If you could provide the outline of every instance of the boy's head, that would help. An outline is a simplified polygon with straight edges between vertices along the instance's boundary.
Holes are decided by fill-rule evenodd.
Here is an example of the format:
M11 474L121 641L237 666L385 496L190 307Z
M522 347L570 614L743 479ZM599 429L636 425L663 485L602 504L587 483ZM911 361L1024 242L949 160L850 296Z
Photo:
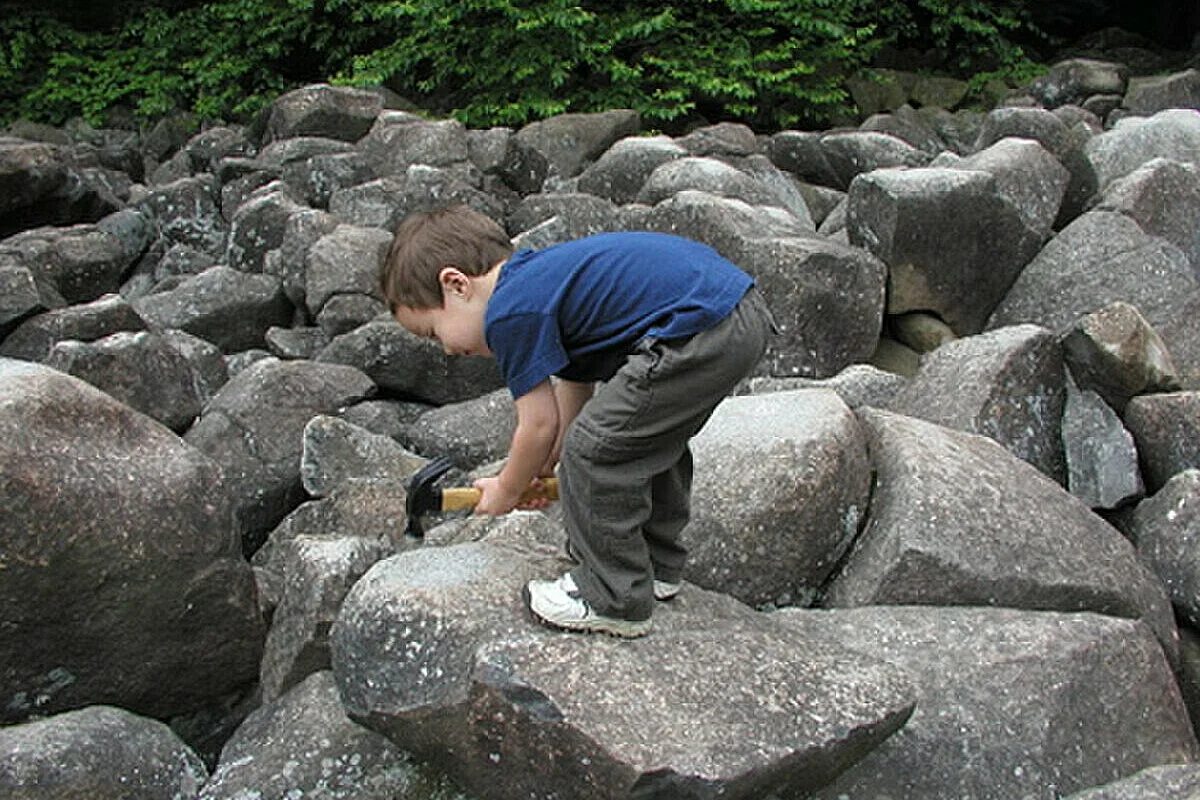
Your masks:
M432 211L414 213L404 218L397 227L394 238L380 272L380 290L393 313L400 307L415 309L442 308L444 298L442 273L447 268L453 268L468 276L481 276L511 255L512 247L508 236L501 226L489 217L464 205L456 205Z

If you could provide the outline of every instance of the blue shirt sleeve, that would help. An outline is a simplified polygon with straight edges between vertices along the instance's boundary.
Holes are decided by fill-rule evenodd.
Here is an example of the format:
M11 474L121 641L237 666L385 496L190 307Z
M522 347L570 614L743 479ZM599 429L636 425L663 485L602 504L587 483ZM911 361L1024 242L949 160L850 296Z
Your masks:
M490 321L487 328L487 340L513 398L519 398L568 364L569 360L559 332L557 321L552 315L527 313L510 315Z

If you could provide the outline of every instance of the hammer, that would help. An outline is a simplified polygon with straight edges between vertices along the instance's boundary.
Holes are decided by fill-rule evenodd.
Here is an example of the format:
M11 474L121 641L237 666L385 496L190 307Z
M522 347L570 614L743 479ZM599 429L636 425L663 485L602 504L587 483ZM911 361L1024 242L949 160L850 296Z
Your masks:
M421 538L425 535L420 518L425 513L473 508L481 499L481 491L473 487L454 487L440 488L433 485L454 466L447 457L440 457L431 461L412 475L407 485L406 508L407 522L405 536ZM537 498L552 500L558 499L558 483L556 478L543 478L541 488L529 488L523 493L519 502L524 503Z

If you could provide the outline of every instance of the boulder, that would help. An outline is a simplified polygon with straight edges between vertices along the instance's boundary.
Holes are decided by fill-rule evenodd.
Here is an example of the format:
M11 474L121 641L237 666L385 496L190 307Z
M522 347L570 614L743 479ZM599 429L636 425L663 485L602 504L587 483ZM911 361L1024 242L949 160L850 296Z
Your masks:
M217 697L240 690L255 679L264 634L250 569L240 556L228 500L234 488L224 479L220 465L157 423L81 381L43 366L0 358L0 457L4 514L0 524L5 578L0 584L0 611L7 622L0 632L4 722L100 703L116 704L140 714L163 716L193 711Z
M1067 105L1080 105L1093 95L1124 95L1128 81L1128 68L1122 64L1085 58L1072 58L1053 64L1047 73L1033 81L1029 87L1030 94L1049 109Z
M516 426L515 404L508 389L498 389L477 398L448 404L423 414L409 426L404 436L405 444L416 452L432 457L445 456L464 469L470 469L505 458Z
M328 634L349 589L372 565L394 552L388 541L356 536L341 536L334 538L300 535L275 545L272 559L277 564L282 577L278 604L273 612L271 626L266 638L260 672L260 686L264 703L271 703L312 674L330 668Z
M1181 380L1200 380L1200 316L1200 284L1182 252L1164 240L1146 235L1136 223L1121 213L1097 211L1084 214L1051 239L1021 273L991 315L986 326L990 329L1027 322L1062 331L1082 316L1119 300L1134 306L1161 336L1180 372Z
M8 335L25 319L54 307L64 306L66 302L56 290L41 280L13 254L0 255L0 340Z
M996 306L1041 245L1041 234L1028 226L1021 211L997 190L997 179L989 173L970 170L924 168L908 170L880 170L858 177L850 187L847 212L847 227L851 244L867 249L889 266L887 312L930 311L939 315L960 336L979 332Z
M824 187L844 189L841 178L830 163L821 144L821 134L816 132L789 130L785 130L770 136L765 147L766 154L774 164L780 168L796 175L799 179Z
M711 157L689 157L668 160L655 169L646 180L638 195L638 202L653 205L685 190L698 191L739 200L751 205L789 207L788 199L782 192L740 169Z
M379 177L404 175L408 168L417 164L448 169L462 179L470 173L469 131L461 122L452 119L427 121L412 116L396 119L382 118L359 144L359 150Z
M308 250L305 259L305 302L310 316L317 318L328 301L335 296L360 295L373 299L374 315L386 311L378 286L378 275L392 240L392 234L375 228L342 224L316 241Z
M976 152L987 149L1003 139L1012 137L1035 141L1053 156L1062 157L1067 150L1071 141L1066 124L1056 115L1048 110L1041 108L1005 107L991 110L985 117L974 146Z
M45 312L29 318L15 328L0 344L0 355L32 361L44 362L57 342L66 340L93 341L120 331L137 331L146 329L146 324L127 301L118 294L107 294L94 301Z
M921 167L929 161L930 156L894 135L869 131L848 131L823 134L820 138L820 146L826 160L837 176L837 183L833 188L846 190L859 174L892 167Z
M1157 491L1174 475L1188 468L1200 468L1200 391L1182 391L1166 393L1142 395L1131 400L1124 412L1124 419L1136 442L1144 466L1147 488L1152 492Z
M360 482L383 482L402 486L426 461L387 436L374 433L341 418L323 414L314 417L305 425L300 466L301 479L306 492L313 497L326 497L345 485Z
M213 175L201 175L196 177L180 179L166 185L154 187L134 206L153 222L160 236L168 242L185 244L216 257L224 256L228 226L218 207L219 188Z
M519 589L529 578L549 576L564 566L543 544L545 516L527 513L510 516L482 541L406 552L376 564L349 594L332 632L333 664L341 696L350 717L449 770L467 789L494 798L667 796L753 798L780 786L804 791L821 784L899 727L911 710L905 686L888 666L852 655L826 640L793 637L729 598L690 587L655 611L655 633L632 643L554 633L537 628L524 608ZM725 658L732 647L744 657Z
M160 334L142 331L115 333L92 342L68 340L55 344L44 361L49 366L81 379L177 432L185 431L199 413L206 398L199 391L199 382L189 359Z
M744 240L737 245L730 258L753 276L766 297L780 333L772 342L762 363L770 374L780 376L829 377L851 364L867 360L877 345L884 313L886 266L868 252L826 239L791 237Z
M317 357L318 362L354 366L368 376L382 389L410 398L437 405L452 403L477 397L504 386L494 359L475 357L454 357L446 355L440 346L408 332L392 319L379 318L335 338Z
M264 142L300 136L318 136L353 142L365 135L382 109L382 98L374 92L346 87L317 84L307 86L285 93L273 101L268 112Z
M319 352L329 344L330 338L319 326L298 326L289 328L281 327L270 327L264 337L266 346L271 355L284 359L314 359ZM367 314L368 318L374 314ZM378 311L377 307L373 310Z
M510 212L504 222L508 232L514 235L528 231L545 222L556 217L561 219L572 232L577 232L576 238L604 231L612 231L620 229L620 218L617 206L613 202L602 197L580 192L549 192L527 195Z
M1195 760L1199 751L1170 668L1151 632L1140 623L1092 614L1073 614L978 608L875 608L832 611L779 611L780 623L807 632L816 628L853 651L894 664L907 674L918 692L916 707L906 726L813 796L814 800L878 797L967 797L985 800L1019 797L1052 797L1119 778L1153 765Z
M665 136L646 137L633 136L620 139L602 153L595 162L587 166L579 176L578 185L579 190L611 201L618 204L627 204L635 200L648 177L662 164L684 157L689 153L678 143Z
M209 775L202 762L165 724L110 706L96 705L20 725L0 728L0 793L11 800L156 800L163 798L193 799Z
M514 142L517 146L534 151L544 159L547 166L546 176L568 178L578 175L583 169L619 140L637 134L641 124L640 115L632 109L618 109L596 113L575 113L561 114L525 125L515 133Z
M0 139L0 199L0 215L8 217L18 211L23 216L32 212L30 207L47 200L64 188L68 180L69 170L67 157L64 149L52 144L4 137ZM5 224L3 234L12 233Z
M263 269L265 274L275 275L281 279L285 294L297 308L306 308L306 265L308 253L314 244L341 224L338 218L324 211L313 209L291 214L287 219L282 243L277 252L277 257L264 256Z
M1194 68L1171 74L1131 78L1124 96L1123 107L1133 114L1144 116L1150 116L1165 110L1176 109L1187 109L1200 110L1200 71Z
M222 464L231 482L231 491L245 550L253 553L267 533L300 501L303 492L300 471L304 427L315 416L334 412L338 408L372 394L375 387L367 376L350 367L306 361L282 361L267 357L233 376L209 403L201 417L186 434L187 441Z
M375 167L364 153L357 151L340 153L320 154L301 162L295 162L286 166L282 174L284 181L298 189L309 206L322 209L327 208L332 194L341 189L359 185L379 177Z
M1138 452L1132 436L1122 423L1116 412L1095 391L1078 389L1069 384L1062 420L1062 435L1066 460L1066 485L1071 493L1093 509L1116 509L1140 498L1145 493L1138 462Z
M402 175L390 176L333 192L329 200L329 211L347 223L359 226L379 227L391 232L402 218L413 212L431 210L446 205L463 203L488 216L501 222L504 217L504 207L497 199L471 186L445 169L417 164L409 167Z
M888 134L904 141L926 154L933 156L947 149L946 144L922 116L918 115L911 106L905 104L891 112L871 115L859 125L859 130Z
M1066 483L1061 427L1066 392L1061 348L1056 337L1047 330L1031 325L1011 327L952 341L925 355L915 376L904 387L889 406L891 410L954 429L987 436L1056 481Z
M983 605L1042 610L1087 611L1147 621L1174 661L1178 651L1178 637L1164 590L1138 559L1130 542L1057 484L989 439L876 409L859 409L877 479L866 526L827 591L823 603L829 607L855 607L867 605Z
M1128 519L1127 528L1137 547L1138 552L1163 583L1179 616L1193 627L1200 625L1200 550L1197 546L1200 533L1200 469L1188 468L1172 476L1157 493L1138 504Z
M303 211L304 207L297 203L285 191L267 191L248 200L238 207L231 220L225 262L230 267L247 273L262 273L265 253L282 245L288 219L292 214Z
M223 749L220 763L198 797L204 800L230 800L253 797L265 800L317 796L326 800L391 800L398 797L425 800L467 800L443 777L423 766L379 735L354 724L342 710L331 673L318 672L281 698L264 706L249 716Z
M247 273L224 266L218 265L185 280L173 289L132 300L132 304L139 315L146 320L152 330L171 328L182 330L204 339L229 352L264 346L266 330L274 326L290 324L293 309L283 292L279 278L269 275Z
M1127 117L1120 120L1110 130L1089 140L1084 147L1084 156L1095 177L1097 189L1103 190L1113 181L1127 175L1155 158L1165 158L1185 163L1200 164L1200 111L1189 109L1170 109L1145 117Z
M1069 795L1063 800L1172 800L1195 797L1200 791L1200 765L1189 763L1148 767L1126 778Z
M1118 413L1123 412L1130 399L1137 395L1179 389L1175 366L1160 336L1135 307L1122 301L1117 301L1077 319L1062 338L1064 357L1075 381L1082 389L1095 391Z
M822 379L774 377L758 377L749 379L746 383L747 394L762 394L799 389L814 389L825 388L833 390L847 406L853 409L865 405L885 407L904 386L907 379L902 376L882 370L868 364L852 364L831 377Z
M39 228L14 235L0 242L0 257L27 268L38 282L45 284L68 303L84 303L117 291L137 254L128 252L120 239L91 223L64 228Z
M1095 206L1096 210L1115 211L1128 215L1148 234L1165 239L1180 249L1187 257L1198 279L1200 279L1200 164L1179 162L1156 157L1122 177L1111 182Z
M707 156L711 155L748 156L758 153L760 149L756 135L750 127L742 123L722 122L693 129L677 141L692 156Z
M1050 236L1070 179L1069 171L1048 151L1035 141L1017 138L1005 138L955 163L956 168L984 171L996 178L995 190L1017 209L1027 227L1038 234L1044 240Z
M729 259L736 259L745 248L747 240L780 237L796 237L811 236L813 231L799 219L778 207L768 206L753 206L742 201L700 191L684 190L649 209L632 220L628 227L681 235L707 244Z
M831 390L801 390L730 398L722 403L692 444L695 467L690 522L680 538L689 553L683 577L697 585L730 595L750 605L809 605L855 537L866 514L871 477L863 435L851 410ZM764 419L774 420L770 427L762 424Z

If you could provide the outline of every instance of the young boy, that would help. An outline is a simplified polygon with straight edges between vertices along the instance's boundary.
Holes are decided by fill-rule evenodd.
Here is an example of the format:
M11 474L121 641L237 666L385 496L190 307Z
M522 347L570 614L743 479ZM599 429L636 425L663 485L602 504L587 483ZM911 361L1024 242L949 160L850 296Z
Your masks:
M532 612L544 622L562 629L635 637L649 632L654 599L666 600L678 593L686 552L678 540L689 514L692 461L688 445L718 404L759 361L773 327L770 314L752 279L709 247L680 237L645 232L599 234L537 251L513 251L505 231L491 219L462 205L408 216L400 224L380 275L381 289L397 321L412 333L439 341L449 355L493 355L516 402L517 423L507 461L498 476L475 482L483 494L475 512L496 515L511 511L534 479L558 472L569 551L579 565L553 581L530 581L526 593Z

